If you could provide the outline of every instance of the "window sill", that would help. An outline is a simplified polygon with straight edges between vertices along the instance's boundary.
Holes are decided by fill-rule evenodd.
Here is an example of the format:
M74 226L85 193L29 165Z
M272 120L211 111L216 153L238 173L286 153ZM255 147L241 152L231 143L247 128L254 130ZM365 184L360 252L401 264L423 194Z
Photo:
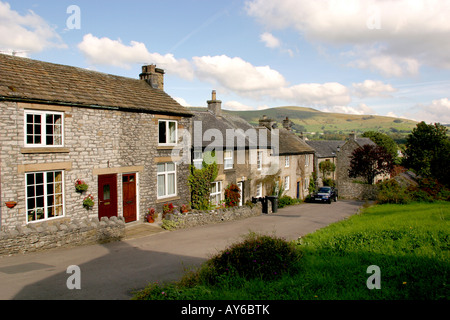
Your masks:
M158 198L156 201L156 203L164 203L172 201L179 200L181 199L180 196L171 196L173 197L162 198Z
M34 154L53 153L69 153L70 151L70 149L69 148L59 147L39 147L35 148L29 147L24 147L26 148L21 148L21 153L24 154Z

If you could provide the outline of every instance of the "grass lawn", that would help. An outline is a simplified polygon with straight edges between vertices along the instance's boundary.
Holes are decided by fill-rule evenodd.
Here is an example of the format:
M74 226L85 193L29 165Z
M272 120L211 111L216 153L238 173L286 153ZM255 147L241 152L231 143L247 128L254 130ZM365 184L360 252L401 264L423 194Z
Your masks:
M289 269L287 273L281 274L271 280L251 279L233 274L219 276L213 284L203 279L201 270L191 271L179 282L163 284L151 284L144 290L136 293L135 299L196 300L376 300L403 300L407 299L422 300L450 299L448 280L450 269L450 203L446 202L437 203L417 203L405 205L382 205L365 208L362 213L318 231L294 242L295 250L299 250L301 257ZM369 289L367 285L368 278L374 274L366 269L371 265L379 266L380 289ZM267 256L275 257L277 253L273 252Z

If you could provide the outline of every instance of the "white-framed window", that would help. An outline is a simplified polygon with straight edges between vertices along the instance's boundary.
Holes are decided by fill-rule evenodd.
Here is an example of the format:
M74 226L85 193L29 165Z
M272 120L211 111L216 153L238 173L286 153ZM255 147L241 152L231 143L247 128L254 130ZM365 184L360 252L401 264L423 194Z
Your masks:
M311 163L312 155L308 154L304 157L306 157L305 162L305 166L308 167L309 167Z
M258 151L257 154L257 170L262 170L263 157L263 153L262 151Z
M157 197L160 198L164 198L174 196L176 196L177 192L176 173L176 165L173 163L158 163L157 166L157 188L158 192Z
M233 155L233 151L227 151L229 150L225 151L224 152L224 169L232 169L233 167L234 162Z
M176 145L177 141L178 129L178 125L177 121L169 120L159 120L158 123L158 139L159 145Z
M64 216L64 171L47 171L45 172L31 172L25 174L26 190L26 200L27 223L35 221L41 221L63 216Z
M289 167L290 165L290 156L285 156L285 167Z
M203 157L203 152L201 151L194 151L193 154L193 164L196 169L202 169Z
M31 110L25 110L24 117L24 145L27 147L62 147L64 144L63 134L64 130L64 113L60 112Z
M290 188L290 176L285 176L284 179L284 190L289 190Z
M258 183L256 187L256 196L257 198L262 197L262 183Z
M222 181L217 181L219 182L214 182L211 184L210 201L212 205L218 205L221 203L222 199Z

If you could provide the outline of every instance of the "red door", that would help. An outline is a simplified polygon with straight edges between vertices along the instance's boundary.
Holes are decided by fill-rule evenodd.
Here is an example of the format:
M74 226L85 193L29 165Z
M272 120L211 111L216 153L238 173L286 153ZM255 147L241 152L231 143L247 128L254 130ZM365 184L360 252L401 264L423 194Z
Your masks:
M117 205L117 177L114 173L113 175L103 175L98 177L98 195L99 201L98 205L99 211L99 219L106 217L110 218L117 215L118 206Z
M138 220L137 219L136 202L136 174L125 174L122 176L123 190L123 215L126 223Z

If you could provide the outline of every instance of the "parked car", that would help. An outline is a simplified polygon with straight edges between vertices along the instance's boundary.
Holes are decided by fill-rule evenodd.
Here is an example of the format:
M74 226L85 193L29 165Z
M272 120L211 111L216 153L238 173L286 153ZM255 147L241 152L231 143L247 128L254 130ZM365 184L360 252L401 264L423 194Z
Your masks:
M322 187L316 192L312 195L311 200L313 201L317 201L326 202L330 204L332 200L336 203L338 196L337 190L335 188L325 186L327 187Z

